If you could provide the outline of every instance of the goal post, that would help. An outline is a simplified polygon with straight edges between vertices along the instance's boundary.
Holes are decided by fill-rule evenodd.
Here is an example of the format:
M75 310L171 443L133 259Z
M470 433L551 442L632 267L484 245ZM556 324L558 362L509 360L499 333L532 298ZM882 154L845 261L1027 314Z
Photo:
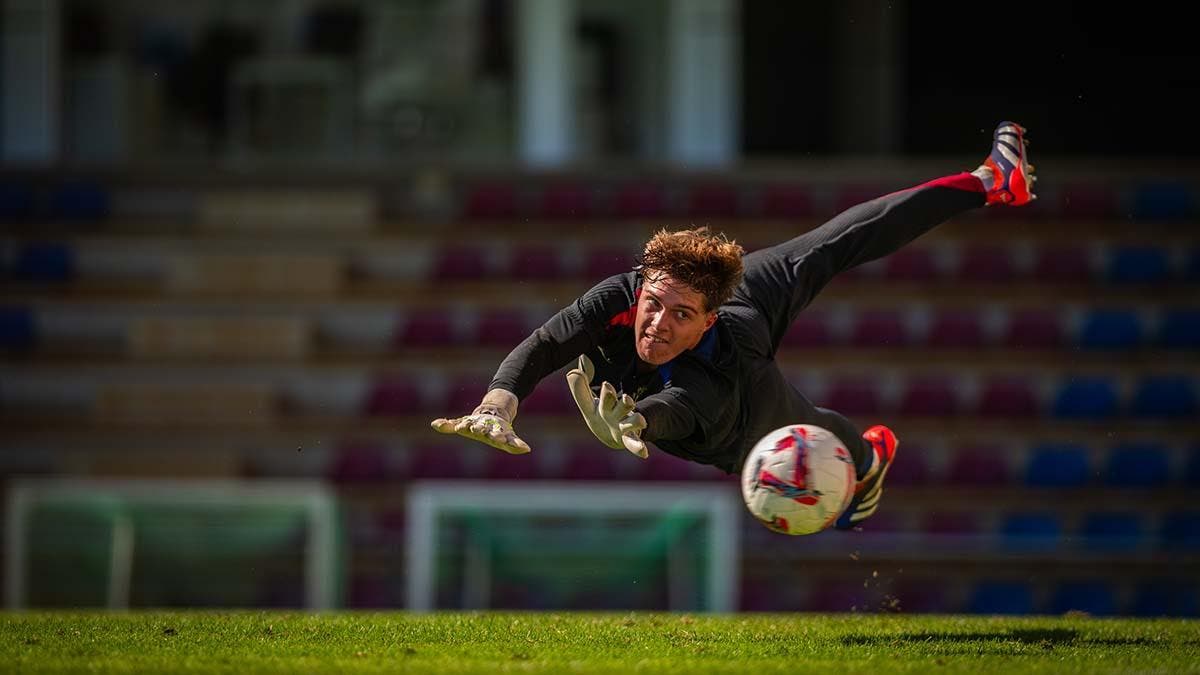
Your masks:
M331 609L338 604L341 582L341 540L337 501L330 489L315 481L253 481L22 479L10 484L7 507L5 573L6 604L11 610L29 607L35 592L60 604L101 605L116 609L128 608L135 594L154 604L204 593L198 586L187 590L188 573L204 576L217 592L201 599L207 604L221 604L224 598L249 598L258 579L288 583L294 575L302 588L286 590L288 597L298 597L310 609ZM272 570L253 567L263 560L289 568L283 579L271 579ZM35 588L35 577L56 588ZM294 573L294 562L304 569Z
M420 612L453 606L465 609L492 609L505 582L535 589L539 597L524 600L539 608L561 608L566 597L587 587L611 609L620 605L623 594L641 581L643 594L651 586L668 611L730 612L737 608L739 561L738 522L740 503L728 486L710 485L529 482L424 481L412 484L407 497L406 555L407 607Z

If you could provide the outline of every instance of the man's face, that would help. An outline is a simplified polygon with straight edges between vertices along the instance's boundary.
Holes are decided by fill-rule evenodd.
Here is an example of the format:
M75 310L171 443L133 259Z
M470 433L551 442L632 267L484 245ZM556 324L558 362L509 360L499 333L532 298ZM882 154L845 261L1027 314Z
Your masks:
M635 325L635 342L637 354L641 360L653 365L661 365L670 361L684 351L695 347L716 318L716 312L704 312L704 297L697 291L665 274L648 272L638 301Z

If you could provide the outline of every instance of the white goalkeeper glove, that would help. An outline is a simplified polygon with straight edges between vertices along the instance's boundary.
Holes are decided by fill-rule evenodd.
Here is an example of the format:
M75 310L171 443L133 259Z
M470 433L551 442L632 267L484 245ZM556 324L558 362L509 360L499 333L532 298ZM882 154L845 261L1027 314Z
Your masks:
M518 399L514 394L502 389L492 389L486 394L478 407L469 415L453 419L439 418L431 421L431 427L438 432L449 434L457 434L486 444L510 454L525 454L531 451L530 447L515 434L512 423L517 411Z
M589 386L594 376L594 367L587 355L580 355L576 368L567 372L566 378L573 397L589 429L605 445L614 449L625 449L643 459L647 458L648 450L640 437L647 425L643 415L634 411L635 401L625 393L618 398L614 386L608 382L602 382L599 398L594 396Z

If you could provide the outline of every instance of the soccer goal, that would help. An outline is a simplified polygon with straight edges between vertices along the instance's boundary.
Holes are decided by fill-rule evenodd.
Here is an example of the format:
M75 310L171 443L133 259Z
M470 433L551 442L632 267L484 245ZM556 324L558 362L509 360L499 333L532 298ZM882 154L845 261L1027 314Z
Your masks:
M513 482L504 483L427 481L413 484L408 494L407 531L407 605L412 610L511 608L564 609L653 609L724 612L736 610L739 566L738 518L741 504L728 486L699 485Z
M336 498L327 488L313 481L222 481L26 479L11 485L7 508L5 588L8 607L103 606L115 609L152 606L304 606L315 610L335 607L340 591L340 537Z

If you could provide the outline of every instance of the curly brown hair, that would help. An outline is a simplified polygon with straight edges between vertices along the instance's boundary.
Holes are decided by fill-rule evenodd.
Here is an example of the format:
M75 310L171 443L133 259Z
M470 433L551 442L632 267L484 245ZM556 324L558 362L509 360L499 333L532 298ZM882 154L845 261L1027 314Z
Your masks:
M714 234L706 227L670 232L665 229L658 231L647 243L637 261L646 278L653 279L658 274L665 274L699 292L705 299L705 311L713 311L731 298L743 275L742 257L746 251L722 233Z

